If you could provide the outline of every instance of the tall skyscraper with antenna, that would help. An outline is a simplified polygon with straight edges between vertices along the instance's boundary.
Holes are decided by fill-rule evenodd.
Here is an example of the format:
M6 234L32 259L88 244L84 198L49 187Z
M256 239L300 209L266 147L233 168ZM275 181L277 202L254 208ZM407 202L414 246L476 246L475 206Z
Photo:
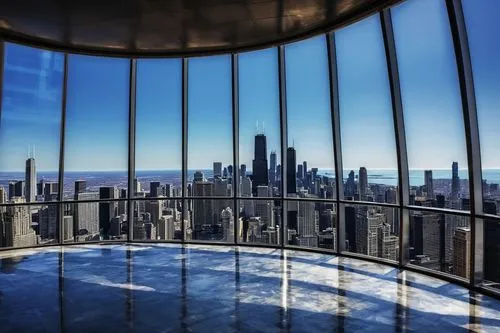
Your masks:
M255 137L254 157L252 166L253 182L252 181L254 195L256 195L257 187L263 185L267 186L269 182L268 172L267 149L267 145L266 136L263 134L257 134Z
M35 202L36 198L37 190L37 176L36 171L35 158L34 154L36 149L33 147L33 151L28 155L28 159L26 160L25 177L25 192L26 202Z

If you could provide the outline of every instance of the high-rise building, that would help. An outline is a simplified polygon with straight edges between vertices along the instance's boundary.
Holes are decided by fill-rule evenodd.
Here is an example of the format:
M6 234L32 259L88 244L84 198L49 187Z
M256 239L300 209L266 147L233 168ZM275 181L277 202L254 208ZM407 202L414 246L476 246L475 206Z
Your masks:
M9 200L10 200L14 197L21 197L25 198L25 182L23 181L15 181L13 182L9 182Z
M297 167L297 178L299 179L303 179L304 175L303 170L303 164L298 164Z
M75 184L75 188L74 190L75 198L78 193L82 193L86 191L87 186L87 182L84 180L76 180L74 186Z
M57 239L59 231L58 230L58 216L59 214L57 205L48 205L43 207L38 211L39 219L39 226L40 236L42 240Z
M373 209L358 208L358 215L356 219L356 252L359 253L377 257L379 254L379 232L385 222L385 214L380 213Z
M413 212L410 216L410 255L412 259L416 258L418 256L424 256L429 259L426 261L426 265L430 268L439 270L444 259L444 234L445 236L444 222L442 218L442 214L419 212Z
M233 167L232 165L228 165L227 169L228 171L228 176L232 178L233 174Z
M294 148L292 147L288 147L287 150L287 168L286 172L287 180L287 194L295 194L297 190L296 185L296 152Z
M306 178L306 176L308 172L308 168L307 161L303 161L303 178Z
M53 201L58 199L58 183L56 182L45 182L44 191L44 200L47 201Z
M433 199L434 198L434 194L433 179L432 170L425 170L424 175L424 182L425 190L427 198Z
M223 230L224 238L225 241L233 241L234 237L234 216L231 207L227 207L222 210L221 215L221 222Z
M193 180L195 182L202 182L206 179L204 179L204 175L201 171L197 171L194 173Z
M349 173L348 177L345 184L344 193L345 197L354 197L356 190L355 175L353 170L352 169Z
M240 169L240 177L244 178L245 176L246 178L246 164L241 164Z
M192 226L195 231L200 230L202 226L206 224L211 225L215 223L214 214L214 200L208 199L198 199L193 201L193 226ZM214 196L214 185L212 182L202 181L196 181L193 186L193 192L194 196L204 196L209 197Z
M109 202L99 202L99 227L102 232L104 239L109 239L110 233L111 221L117 214L117 207L116 202L111 201ZM117 198L117 191L116 187L99 187L99 199L113 199Z
M255 194L257 190L257 187L262 185L267 186L269 183L268 171L267 158L267 147L266 136L263 134L258 134L255 136L254 151L254 158L252 164L252 169L253 177L252 181L253 187L253 193Z
M270 159L269 178L269 179L272 185L273 184L277 181L277 174L276 176L277 170L277 155L275 151L272 151L270 154Z
M452 170L451 199L453 201L457 200L459 196L460 186L460 180L458 174L458 162L453 162L452 165Z
M469 254L471 242L470 228L461 227L456 229L453 238L453 260L452 265L453 269L453 273L458 276L469 279L470 275L470 269Z
M262 200L256 200L254 206L255 204L255 216L260 217L262 223L268 226L274 226L273 211L273 206L272 201ZM262 185L257 187L257 197L270 197L270 191L269 186L264 186Z
M214 178L218 177L222 177L222 162L213 162L213 176Z
M171 215L163 215L160 219L157 230L158 235L158 239L163 240L169 240L174 239L175 234L175 230L174 217Z
M368 183L368 179L367 170L365 167L360 167L359 172L359 180L358 178L359 184L359 190L360 200L367 200Z
M242 197L247 197L251 198L252 196L252 182L250 178L248 177L243 177L241 182L241 186L240 188ZM254 200L248 199L250 200L243 200L242 202L242 206L245 216L248 217L254 216L255 212L254 207Z
M157 197L161 196L161 191L160 193L161 187L160 182L156 181L152 181L154 182L150 182L150 197Z
M318 213L315 209L315 203L313 202L302 201L298 203L297 226L297 230L299 238L299 245L309 247L317 247L317 235L319 231L318 220L319 220Z
M35 162L35 158L31 157L26 160L25 176L25 180L26 188L25 186L26 201L29 202L35 202L36 197L37 193L37 176Z
M30 207L22 205L18 205L14 206L7 206L3 219L0 219L0 247L24 247L33 246L38 244L38 238L35 232L31 227L31 216ZM12 197L10 200L14 203L25 203L26 201L24 197Z
M4 187L0 185L0 204L3 204L7 202L8 198L7 199L7 194ZM0 208L0 215L2 212L2 208Z
M84 240L99 235L99 203L95 202L85 202L83 203L74 203L73 224L73 228L74 232L77 237L77 240ZM94 200L99 199L99 193L95 192L81 192L83 193L76 193L75 200Z
M133 188L134 192L134 196L137 192L138 193L142 191L141 184L137 178L134 179L134 184Z

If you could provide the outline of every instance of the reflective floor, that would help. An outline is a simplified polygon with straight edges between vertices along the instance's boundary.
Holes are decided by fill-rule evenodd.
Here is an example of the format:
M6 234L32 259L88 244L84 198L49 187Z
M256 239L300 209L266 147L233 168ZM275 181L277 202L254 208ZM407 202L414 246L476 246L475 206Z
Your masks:
M348 332L464 332L469 330L480 332L500 332L500 301L470 292L466 289L431 277L364 261L312 253L266 249L207 246L166 245L93 245L43 248L39 249L0 252L0 332L236 332L325 332L329 331Z

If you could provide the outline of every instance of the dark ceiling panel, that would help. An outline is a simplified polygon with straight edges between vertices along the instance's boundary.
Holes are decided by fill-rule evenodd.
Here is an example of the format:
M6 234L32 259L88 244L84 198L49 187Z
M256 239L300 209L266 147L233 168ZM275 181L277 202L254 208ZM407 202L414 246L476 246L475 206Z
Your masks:
M7 40L75 52L131 56L175 56L230 52L263 47L302 38L338 27L400 1L396 0L105 0L18 0L14 1L0 1L0 37Z

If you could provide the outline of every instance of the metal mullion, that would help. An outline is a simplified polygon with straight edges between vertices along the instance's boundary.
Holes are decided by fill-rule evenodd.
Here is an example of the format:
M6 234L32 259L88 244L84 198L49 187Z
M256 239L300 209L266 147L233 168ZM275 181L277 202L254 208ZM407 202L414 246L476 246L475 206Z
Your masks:
M233 139L233 172L232 176L233 188L233 210L234 208L233 217L233 229L234 239L233 237L234 244L238 244L238 237L239 203L238 199L239 193L239 83L238 60L238 55L233 53L231 57L232 73L232 109Z
M483 278L483 259L482 255L483 251L476 251L476 245L483 245L484 219L475 219L476 214L484 214L483 202L481 158L479 128L478 124L476 102L471 60L466 26L461 0L447 0L446 3L450 24L451 33L453 41L460 87L462 105L467 154L469 185L470 207L471 220L470 221L471 237L470 256L470 284L474 285L481 282Z
M407 153L406 136L405 132L403 108L398 66L395 42L390 9L384 9L380 14L381 26L385 49L390 87L392 104L398 167L398 184L399 222L399 246L400 252L399 265L404 267L409 261L409 212L406 208L409 204L409 171Z
M287 195L287 187L286 176L287 160L286 156L288 143L287 124L286 83L285 51L285 45L281 45L277 47L278 53L278 71L279 93L280 118L281 156L281 181L281 193L282 219L280 231L281 247L284 248L286 239L287 232L285 230L287 227L287 203L284 199Z
M336 234L336 249L339 253L346 250L345 247L345 211L342 209L341 202L344 198L343 181L343 167L341 145L340 120L340 112L338 86L337 60L336 55L335 36L333 32L325 35L326 39L329 63L330 104L331 112L333 149L335 167L336 189L336 205L337 209Z
M134 194L135 166L135 146L136 124L136 85L137 63L137 59L130 59L129 62L130 65L129 70L129 122L128 145L128 182L127 199L128 231L127 238L128 242L133 241L134 208L134 204L133 200Z
M67 96L68 60L68 56L66 53L62 56L64 57L63 72L63 79L62 94L61 109L60 132L59 168L58 177L58 201L63 201L64 183L64 173L65 151L65 138L66 116L67 105L66 104ZM58 239L60 244L64 244L64 203L58 203ZM76 241L76 230L73 230L73 240Z
M4 71L5 61L5 54L4 56L5 50L5 42L1 40L0 41L0 132L2 127L1 125L2 117L2 112L3 92Z
M184 244L185 240L186 232L185 220L188 215L187 212L187 208L188 200L186 199L187 195L187 169L188 165L187 161L188 155L188 59L183 57L182 62L182 131L182 172L181 177L182 185L181 194L182 198L181 209L181 239Z

